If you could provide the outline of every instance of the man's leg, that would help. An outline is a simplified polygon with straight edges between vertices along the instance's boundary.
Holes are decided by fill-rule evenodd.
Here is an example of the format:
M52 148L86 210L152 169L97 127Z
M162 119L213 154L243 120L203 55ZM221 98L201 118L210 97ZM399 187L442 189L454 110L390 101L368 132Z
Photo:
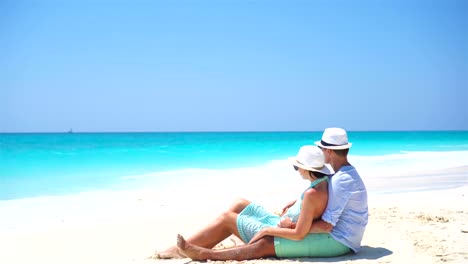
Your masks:
M216 250L200 247L190 243L184 239L181 235L178 235L177 240L177 244L180 251L186 256L194 260L235 260L240 261L244 260L257 259L267 257L272 257L276 256L275 252L274 243L274 238L269 236L264 237L254 243L220 250Z
M223 213L216 219L211 223L186 240L193 245L205 248L212 248L222 241L228 237L233 234L240 238L239 233L237 229L237 216L250 202L246 200L242 199L238 199L233 203L227 211ZM176 245L166 250L161 252L157 253L157 256L164 259L169 258L177 258L184 257L179 254Z

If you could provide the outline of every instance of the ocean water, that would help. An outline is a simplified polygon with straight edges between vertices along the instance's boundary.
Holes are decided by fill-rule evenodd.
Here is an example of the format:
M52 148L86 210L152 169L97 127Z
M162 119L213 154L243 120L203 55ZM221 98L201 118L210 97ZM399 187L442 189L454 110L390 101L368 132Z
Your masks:
M224 132L198 133L62 133L0 134L0 200L67 194L99 190L114 190L138 188L150 185L163 188L165 184L179 180L188 175L200 177L206 174L230 175L226 171L243 168L248 175L250 167L254 178L254 171L260 167L271 170L273 175L279 166L286 166L287 158L295 155L300 146L310 144L321 138L321 132ZM353 145L350 154L350 160L361 171L368 174L374 174L380 171L415 171L423 169L441 169L455 167L468 166L468 131L364 132L350 131L348 136Z

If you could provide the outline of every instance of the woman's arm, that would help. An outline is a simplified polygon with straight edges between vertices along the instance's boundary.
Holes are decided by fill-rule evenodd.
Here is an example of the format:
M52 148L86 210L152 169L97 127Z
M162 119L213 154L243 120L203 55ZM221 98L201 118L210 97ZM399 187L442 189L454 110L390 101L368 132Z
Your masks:
M290 202L282 209L282 213L279 215L282 216L286 213L289 208L295 204L296 200L294 200Z
M296 240L301 240L308 234L311 229L312 223L314 218L319 217L323 212L318 208L324 208L323 203L326 204L327 200L326 194L320 193L313 189L308 189L304 194L301 211L298 220L294 229L289 228L285 228L271 227L265 228L260 231L253 237L249 243L252 243L264 236L271 236L282 237L287 239Z

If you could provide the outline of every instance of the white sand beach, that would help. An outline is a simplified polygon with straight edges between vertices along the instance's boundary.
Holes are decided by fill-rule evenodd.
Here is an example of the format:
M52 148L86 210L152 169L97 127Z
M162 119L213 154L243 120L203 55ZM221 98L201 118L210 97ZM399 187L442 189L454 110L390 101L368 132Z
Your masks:
M150 187L142 190L86 193L66 196L0 201L0 263L168 263L188 263L190 259L161 260L149 258L155 250L161 250L175 243L178 232L187 237L221 212L237 197L243 197L261 204L274 211L280 209L284 204L298 195L305 186L303 181L287 179L269 179L267 173L260 173L257 179L246 179L239 170L227 177L208 177L202 181L191 179L158 191ZM468 263L468 166L438 171L423 171L386 178L375 178L363 177L369 190L369 201L370 219L362 244L361 252L336 258L292 259L268 259L243 261L249 263L289 262L303 261L321 263ZM430 186L417 191L392 193L391 190L404 186ZM454 184L452 189L438 183L448 178ZM220 247L230 247L234 243L228 239ZM382 186L387 186L388 193L378 192ZM252 184L244 185L245 180Z

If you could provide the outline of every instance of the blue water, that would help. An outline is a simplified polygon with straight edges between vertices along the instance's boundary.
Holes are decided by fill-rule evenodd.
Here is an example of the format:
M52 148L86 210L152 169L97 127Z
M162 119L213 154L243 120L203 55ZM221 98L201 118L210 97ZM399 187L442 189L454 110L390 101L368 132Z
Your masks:
M313 143L321 138L321 132L232 132L218 133L51 133L29 134L0 134L0 199L12 199L48 195L55 195L93 190L137 187L147 182L137 180L139 175L152 175L158 178L152 182L157 184L176 179L153 173L195 169L219 170L264 165L275 160L283 160L295 154L300 146ZM417 152L433 152L468 151L468 131L435 131L431 132L349 132L349 138L353 145L350 155L362 157L386 157L390 155Z

